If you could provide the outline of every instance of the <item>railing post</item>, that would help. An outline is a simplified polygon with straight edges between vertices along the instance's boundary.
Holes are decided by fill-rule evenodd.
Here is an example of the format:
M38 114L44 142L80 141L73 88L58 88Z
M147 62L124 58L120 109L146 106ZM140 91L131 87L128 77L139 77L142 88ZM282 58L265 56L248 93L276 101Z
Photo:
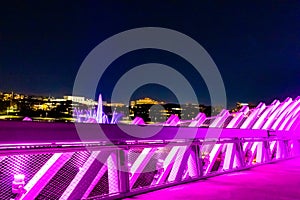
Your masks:
M287 157L287 147L285 143L286 142L282 140L278 140L277 144L276 159L282 159Z
M195 144L194 146L193 144L193 151L195 152L196 158L196 165L198 173L198 177L202 177L204 174L203 166L202 161L201 151L200 150L199 145Z
M121 150L117 150L118 154L118 160L119 182L119 192L125 194L129 192L130 192L129 176L128 159L128 150L126 149L119 149Z
M197 146L199 145L193 143L190 148L191 148L190 156L188 160L188 166L189 172L191 177L194 178L199 177L200 172L199 169L199 159ZM194 166L191 166L192 165Z
M237 150L236 146L236 142L234 141L231 143L226 144L225 158L224 159L223 170L231 170L233 167L234 163L234 159L236 155L236 150Z
M271 154L270 145L269 141L265 141L263 142L265 150L264 161L267 162L271 160Z
M258 142L257 149L257 153L256 160L258 163L262 163L266 162L270 160L270 149L269 151L270 147L268 141L261 141L263 142Z
M241 168L244 168L246 164L245 161L245 152L243 150L243 145L240 139L238 139L238 141L236 143L236 153L235 160L236 164L235 162L236 166L235 167L237 166ZM239 166L238 164L239 162Z

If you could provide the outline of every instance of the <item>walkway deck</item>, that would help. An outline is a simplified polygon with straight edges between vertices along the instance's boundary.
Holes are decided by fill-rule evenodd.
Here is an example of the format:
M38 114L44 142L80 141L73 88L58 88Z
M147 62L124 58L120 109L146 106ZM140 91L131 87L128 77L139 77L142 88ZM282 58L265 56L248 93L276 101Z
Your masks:
M165 200L176 199L184 199L223 200L254 200L252 199L263 200L300 200L300 158L299 158L263 165L244 171L218 176L195 182L164 189L132 197L127 199L135 199L139 200L150 199L161 199Z

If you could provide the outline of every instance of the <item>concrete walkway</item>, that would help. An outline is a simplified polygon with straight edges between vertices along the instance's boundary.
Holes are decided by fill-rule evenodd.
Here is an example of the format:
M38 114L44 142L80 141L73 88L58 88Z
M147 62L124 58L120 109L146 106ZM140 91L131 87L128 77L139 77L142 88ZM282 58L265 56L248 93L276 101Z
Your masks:
M264 165L253 168L249 170L218 176L195 182L177 186L156 191L132 197L126 199L135 199L140 200L149 199L153 200L160 199L166 200L175 199L190 199L213 200L283 200L300 200L300 158L293 159Z

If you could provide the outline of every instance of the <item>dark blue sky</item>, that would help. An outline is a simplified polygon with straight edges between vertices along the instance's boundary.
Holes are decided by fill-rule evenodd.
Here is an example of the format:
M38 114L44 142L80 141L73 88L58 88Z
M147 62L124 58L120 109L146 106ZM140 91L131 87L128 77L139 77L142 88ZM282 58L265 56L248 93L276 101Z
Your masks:
M225 1L214 1L210 3L189 3L182 1L169 0L164 2L134 3L134 1L121 1L117 3L111 3L96 1L15 1L8 3L0 2L0 91L15 91L23 93L60 96L71 93L76 74L83 60L92 49L105 39L122 31L133 28L151 26L169 28L179 31L191 37L200 43L212 57L220 71L225 85L229 105L233 105L236 101L254 102L264 101L268 103L275 98L282 100L288 96L295 97L300 94L300 1L265 1L258 3L229 3ZM196 75L187 62L175 55L157 50L141 50L129 53L121 57L112 64L107 72L107 76L101 80L98 87L105 99L109 99L112 87L121 75L134 66L149 62L157 62L171 66L179 71L188 78L198 95L199 101L209 104L209 98L206 86L200 76ZM135 92L134 98L145 96L149 96L160 100L175 101L174 95L166 89L158 86L146 86Z

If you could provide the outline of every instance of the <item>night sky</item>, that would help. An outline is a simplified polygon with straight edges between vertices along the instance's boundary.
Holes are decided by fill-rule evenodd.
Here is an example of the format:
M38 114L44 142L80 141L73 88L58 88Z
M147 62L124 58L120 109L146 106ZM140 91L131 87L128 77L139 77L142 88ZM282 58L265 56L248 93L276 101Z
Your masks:
M300 1L265 1L257 3L229 3L225 1L214 1L210 3L188 3L188 1L149 1L149 3L134 3L134 1L125 0L117 3L94 1L13 1L9 3L0 2L0 91L14 91L28 94L49 95L58 97L72 93L73 83L80 65L91 50L104 40L115 34L129 29L141 27L162 27L172 29L183 33L193 38L204 47L213 59L221 73L225 85L229 107L239 101L256 103L262 101L269 103L275 98L282 100L289 96L294 98L300 94ZM150 62L157 62L171 66L187 77L194 89L198 95L199 102L209 104L210 100L206 85L200 76L195 75L191 67L185 60L171 53L158 50L149 49L131 52L122 56L110 65L105 77L99 81L98 92L102 93L105 100L109 100L113 86L120 77L130 69L137 65ZM156 85L147 85L142 87L133 94L132 99L147 96L160 100L177 101L173 93L166 88Z

